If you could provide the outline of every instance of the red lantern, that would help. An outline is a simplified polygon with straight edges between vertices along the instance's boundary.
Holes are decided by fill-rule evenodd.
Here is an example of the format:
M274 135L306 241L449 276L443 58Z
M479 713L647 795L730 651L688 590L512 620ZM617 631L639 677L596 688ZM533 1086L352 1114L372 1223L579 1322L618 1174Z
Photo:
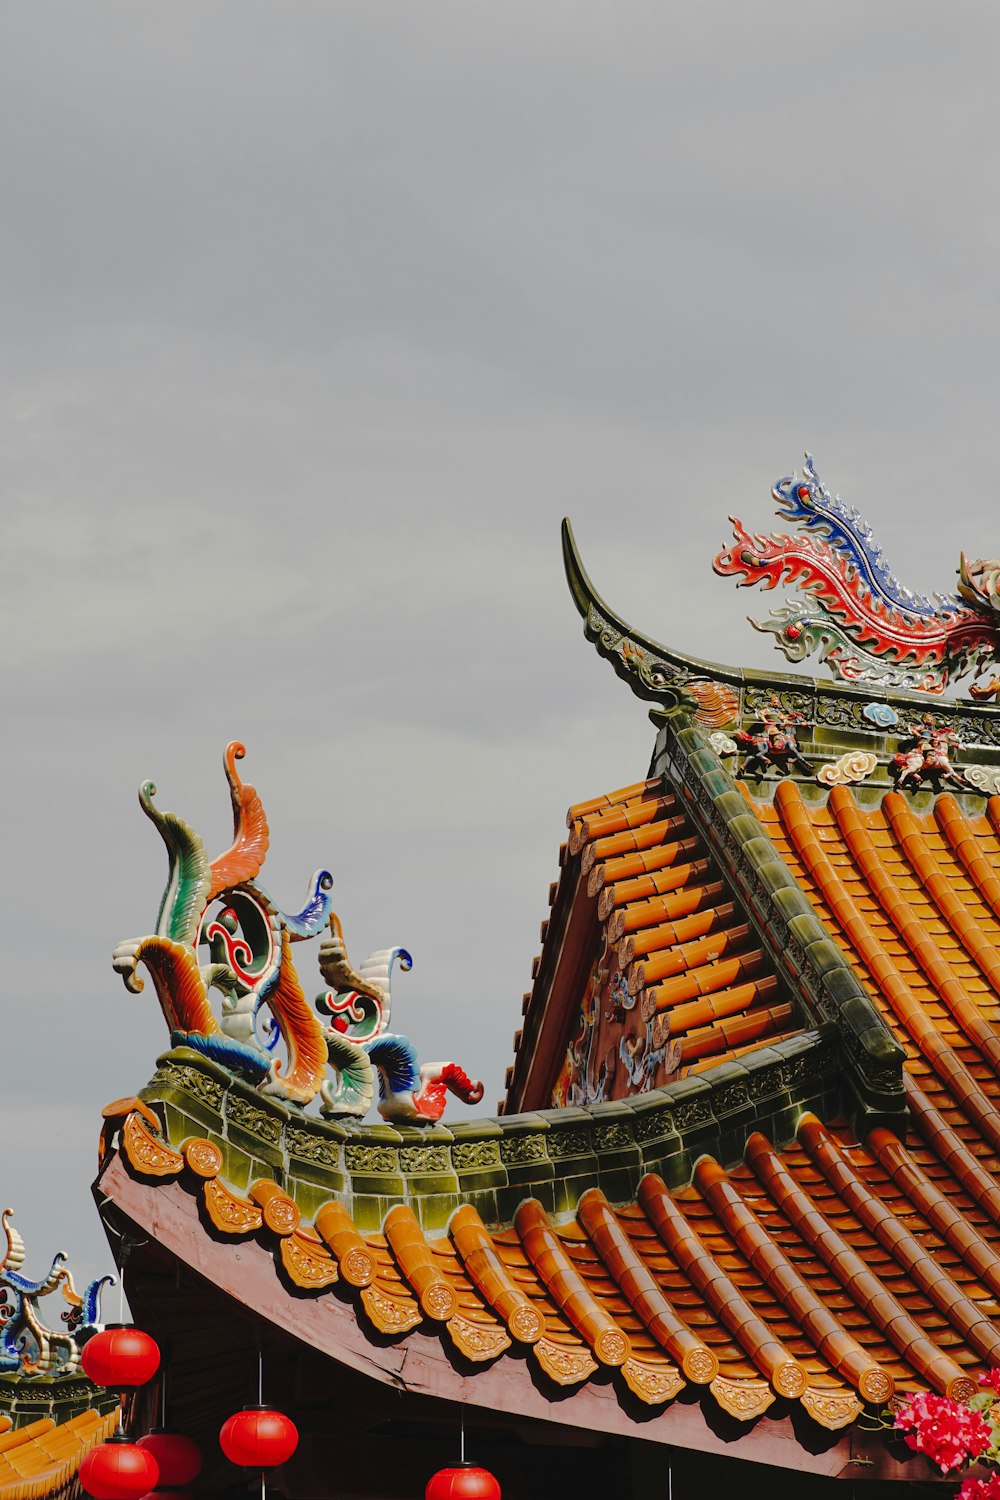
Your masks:
M132 1390L147 1383L157 1371L160 1361L160 1353L155 1341L141 1330L130 1325L110 1325L87 1341L81 1353L81 1363L85 1373L95 1384L121 1391Z
M131 1444L120 1434L91 1450L84 1458L79 1470L79 1480L84 1492L95 1500L139 1500L158 1484L159 1472L155 1458L137 1445Z
M471 1464L463 1463L442 1470L432 1476L426 1487L424 1500L501 1500L501 1488L495 1477L487 1471Z
M159 1467L159 1488L169 1490L184 1487L196 1479L202 1468L202 1456L199 1448L189 1437L160 1428L154 1428L149 1434L139 1439L138 1446L153 1455Z
M294 1424L287 1416L269 1406L246 1407L226 1420L220 1432L220 1444L226 1457L237 1466L250 1469L263 1469L276 1467L286 1462L295 1451L298 1443L298 1433Z

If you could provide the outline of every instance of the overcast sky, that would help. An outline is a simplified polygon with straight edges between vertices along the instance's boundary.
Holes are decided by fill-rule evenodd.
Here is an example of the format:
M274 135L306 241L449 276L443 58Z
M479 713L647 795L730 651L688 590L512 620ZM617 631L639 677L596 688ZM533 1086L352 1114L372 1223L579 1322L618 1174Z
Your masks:
M557 523L570 513L591 575L607 599L648 633L704 657L779 667L783 660L742 622L765 601L710 573L732 511L759 530L773 522L768 488L812 450L824 480L865 511L904 583L949 589L960 548L994 557L1000 547L993 467L998 319L997 73L1000 12L995 4L516 3L8 0L0 17L0 595L5 713L2 747L4 1026L0 1197L16 1206L34 1268L63 1245L86 1274L108 1264L89 1193L102 1105L145 1083L167 1035L151 990L130 997L109 966L114 943L154 925L166 861L134 795L144 777L219 850L231 831L221 750L239 736L273 829L265 884L294 907L313 868L330 867L351 956L404 942L416 963L396 984L394 1020L427 1058L453 1058L484 1079L489 1110L500 1093L569 804L644 776L653 737L644 709L586 643L562 579ZM297 950L308 994L320 988L311 953Z

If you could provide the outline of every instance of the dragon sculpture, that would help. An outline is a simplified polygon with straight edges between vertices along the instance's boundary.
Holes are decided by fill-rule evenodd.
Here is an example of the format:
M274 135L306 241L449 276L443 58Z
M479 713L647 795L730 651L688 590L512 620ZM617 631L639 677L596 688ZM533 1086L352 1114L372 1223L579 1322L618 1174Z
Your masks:
M767 619L749 623L775 636L775 644L790 661L798 662L818 651L820 660L841 680L941 694L949 683L990 663L1000 648L1000 560L971 560L961 554L957 594L920 596L903 587L891 573L871 531L855 508L849 508L822 485L811 457L807 454L802 479L794 474L777 482L771 490L779 515L800 529L797 535L751 533L733 516L734 544L717 555L712 566L720 576L738 576L741 588L759 583L767 590L782 584L796 587L804 597L794 598L775 609Z
M119 943L112 961L130 991L141 992L140 961L150 974L173 1044L191 1047L266 1093L303 1108L318 1097L324 1116L362 1118L371 1106L378 1078L380 1112L386 1119L419 1121L440 1119L448 1091L470 1104L480 1101L484 1089L453 1062L419 1066L414 1046L406 1037L388 1032L393 964L410 969L410 955L402 948L380 950L354 971L349 962L340 923L331 906L332 875L324 869L314 872L303 909L293 915L282 910L257 880L270 843L264 806L254 787L241 781L237 766L246 749L232 741L223 756L234 815L233 845L215 860L209 860L199 835L177 815L157 809L155 785L147 781L139 790L140 805L159 831L168 852L169 874L154 933ZM309 1007L292 960L292 944L328 933L319 950L320 972L329 988ZM221 996L218 1019L209 998L213 989Z
M113 1284L113 1278L107 1276L91 1282L81 1294L77 1292L63 1252L56 1255L46 1276L36 1281L22 1274L26 1248L20 1235L11 1222L12 1209L5 1209L0 1216L0 1224L6 1244L0 1256L0 1373L33 1376L74 1373L80 1366L80 1352L86 1339L100 1327L100 1295L104 1284ZM67 1307L62 1314L63 1329L55 1332L44 1324L37 1306L38 1300L59 1290Z

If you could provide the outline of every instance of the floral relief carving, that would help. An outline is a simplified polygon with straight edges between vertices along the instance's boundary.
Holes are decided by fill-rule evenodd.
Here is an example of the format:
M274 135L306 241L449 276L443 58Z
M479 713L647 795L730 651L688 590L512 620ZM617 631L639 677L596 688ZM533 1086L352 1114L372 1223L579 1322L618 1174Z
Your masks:
M849 1424L861 1414L863 1407L852 1390L808 1387L802 1397L802 1405L813 1419L829 1430L836 1430Z
M499 1142L495 1139L475 1141L459 1141L452 1144L451 1151L452 1165L459 1170L467 1170L500 1166Z
M546 1157L544 1137L539 1134L514 1137L506 1137L501 1140L500 1147L501 1160L508 1165L520 1165L543 1161Z
M399 1164L402 1171L411 1174L448 1171L451 1164L447 1145L438 1145L429 1147L411 1146L399 1148Z
M299 1286L313 1291L338 1282L339 1274L336 1263L329 1254L296 1233L292 1233L280 1240L280 1254L283 1266L292 1281Z
M190 1066L178 1063L167 1063L157 1071L154 1082L159 1081L185 1091L220 1113L224 1094L223 1084Z
M762 1414L776 1399L775 1394L767 1382L759 1380L730 1380L718 1374L712 1381L709 1388L725 1411L738 1420L749 1421Z
M674 1133L675 1129L675 1122L673 1112L669 1109L645 1112L636 1116L634 1127L636 1141L645 1142L654 1138Z
M631 1147L635 1145L635 1138L632 1128L624 1122L618 1121L603 1125L597 1125L594 1132L594 1146L597 1151Z
M262 1228L263 1216L261 1211L254 1203L235 1195L215 1177L204 1182L203 1190L205 1204L212 1223L223 1233L239 1235L252 1233Z
M196 1176L206 1179L216 1177L221 1172L224 1162L223 1152L215 1142L204 1138L190 1138L182 1145L182 1151L186 1164Z
M273 1145L277 1144L281 1135L281 1122L256 1105L237 1094L230 1092L226 1107L226 1116L229 1123L239 1126L266 1143Z
M285 1138L288 1151L301 1160L332 1168L338 1167L340 1163L340 1147L337 1142L329 1140L315 1132L294 1126L286 1126Z
M550 1156L554 1158L591 1153L595 1147L590 1133L581 1129L559 1130L551 1130L548 1139L548 1151Z
M587 1349L583 1345L570 1346L556 1342L544 1336L531 1346L540 1366L552 1380L561 1385L579 1384L595 1372L598 1367Z
M628 1386L637 1397L647 1405L659 1405L672 1399L684 1388L685 1381L677 1368L665 1362L652 1363L631 1358L622 1365L622 1374Z
M423 1315L417 1303L411 1298L404 1299L388 1296L375 1285L362 1288L360 1295L362 1303L372 1322L379 1331L388 1334L397 1334L407 1332L421 1322Z
M122 1130L122 1142L127 1156L134 1169L145 1176L159 1177L176 1176L184 1167L184 1158L152 1134L137 1111L133 1111L126 1117Z
M511 1341L504 1329L494 1322L486 1323L473 1321L461 1314L455 1314L446 1324L449 1333L458 1350L472 1361L482 1362L495 1358L511 1346Z
M395 1174L398 1170L398 1159L397 1152L393 1147L361 1144L348 1144L345 1154L347 1168L352 1172L366 1172L388 1174Z

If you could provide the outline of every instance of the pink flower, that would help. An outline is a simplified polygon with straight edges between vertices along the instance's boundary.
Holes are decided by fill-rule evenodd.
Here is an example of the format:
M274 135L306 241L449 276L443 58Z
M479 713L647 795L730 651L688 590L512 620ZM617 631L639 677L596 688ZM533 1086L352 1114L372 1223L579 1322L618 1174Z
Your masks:
M982 1372L978 1378L978 1383L982 1387L991 1389L995 1394L1000 1395L1000 1368L995 1367L987 1371Z
M895 1427L904 1433L906 1444L914 1450L925 1453L945 1474L976 1458L990 1447L992 1438L991 1429L979 1413L952 1399L923 1391L913 1396L897 1411ZM995 1492L981 1496L976 1492L967 1500L1000 1500L1000 1484Z

